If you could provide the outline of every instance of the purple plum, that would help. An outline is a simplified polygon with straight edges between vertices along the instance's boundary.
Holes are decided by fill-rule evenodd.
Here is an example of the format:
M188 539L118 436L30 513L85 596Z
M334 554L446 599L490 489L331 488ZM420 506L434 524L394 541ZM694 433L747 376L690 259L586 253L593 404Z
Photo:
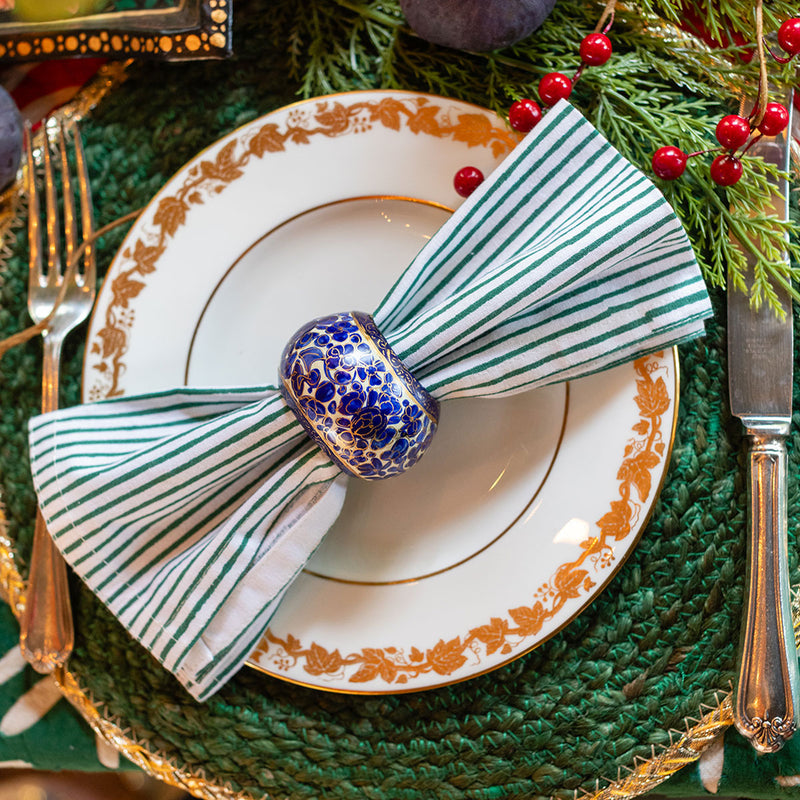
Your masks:
M23 126L21 116L13 99L6 90L0 87L0 189L4 188L15 179L21 158L23 135Z
M553 9L556 0L400 0L400 4L409 25L417 35L430 42L457 49L479 52L493 50L511 45L526 37L541 25Z

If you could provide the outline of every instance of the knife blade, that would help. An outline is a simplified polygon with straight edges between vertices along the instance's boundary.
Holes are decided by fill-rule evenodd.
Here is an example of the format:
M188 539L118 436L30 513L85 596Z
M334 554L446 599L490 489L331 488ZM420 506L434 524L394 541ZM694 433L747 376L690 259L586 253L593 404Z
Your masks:
M757 311L750 305L748 293L731 289L727 293L729 387L731 413L742 421L747 444L748 544L745 611L740 644L738 678L734 701L734 724L759 753L777 752L794 733L798 725L800 676L791 613L787 553L787 454L785 440L790 431L792 408L793 328L791 299L785 291L779 290L783 318L765 303ZM750 150L785 171L789 168L788 133L792 124L780 137L759 140ZM782 219L788 218L788 188L786 180L771 181L771 207ZM748 288L752 280L754 258L749 255Z

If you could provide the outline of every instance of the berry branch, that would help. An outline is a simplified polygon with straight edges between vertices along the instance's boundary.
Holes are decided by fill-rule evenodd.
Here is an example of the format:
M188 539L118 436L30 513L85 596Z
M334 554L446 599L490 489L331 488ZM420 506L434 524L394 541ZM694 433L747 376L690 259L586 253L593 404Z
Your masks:
M560 72L549 72L540 79L538 86L538 95L544 106L551 106L560 100L568 98L586 68L590 66L601 66L607 63L612 55L613 47L607 34L613 23L617 0L607 0L604 10L595 27L594 32L584 37L579 46L580 64L572 79ZM528 133L542 120L542 111L540 105L534 100L527 97L514 101L509 109L508 118L510 127L520 133ZM483 182L484 177L480 170L470 165L459 169L454 178L454 186L458 194L466 198Z
M743 172L741 157L758 141L764 136L777 136L789 125L789 110L780 103L769 101L769 87L763 25L763 0L757 0L755 8L755 37L759 71L757 91L752 110L746 118L740 114L724 116L716 125L715 134L722 151L714 159L710 168L711 179L718 185L725 187L732 186L741 179ZM719 148L686 153L671 144L657 149L652 158L652 168L656 176L665 180L676 180L683 174L690 158L718 151ZM782 47L789 53L788 57L780 59L781 63L788 63L800 50L800 19L792 18L784 22L779 30L778 37ZM741 147L741 155L736 154Z
M531 35L513 45L489 52L471 52L434 45L414 34L405 22L398 0L307 0L305 4L277 3L270 23L275 26L274 40L287 46L287 62L304 96L366 87L410 89L458 98L489 107L504 117L517 100L532 99L543 113L545 106L537 90L542 77L551 72L574 75L582 40L590 33L604 33L613 43L613 54L606 63L583 69L568 98L626 158L651 176L653 153L667 143L686 153L688 163L680 180L658 180L659 187L680 217L709 286L726 286L726 273L732 287L745 266L743 250L731 239L759 242L759 277L752 289L753 297L770 303L770 287L797 280L800 213L789 224L773 216L752 213L760 207L774 168L751 155L746 142L735 151L743 166L743 179L723 188L710 179L709 162L726 150L716 137L716 127L725 116L738 116L747 121L750 111L731 98L756 97L760 69L756 57L753 0L632 0L614 8L613 29L608 28L610 13L598 28L607 4L590 0L558 0L546 22ZM795 0L772 0L763 7L763 29L778 32L775 46L789 59L800 50L800 24ZM769 73L773 96L782 98L796 80L794 64L775 61ZM793 264L788 267L780 258L788 233ZM765 47L766 64L773 63L769 48Z

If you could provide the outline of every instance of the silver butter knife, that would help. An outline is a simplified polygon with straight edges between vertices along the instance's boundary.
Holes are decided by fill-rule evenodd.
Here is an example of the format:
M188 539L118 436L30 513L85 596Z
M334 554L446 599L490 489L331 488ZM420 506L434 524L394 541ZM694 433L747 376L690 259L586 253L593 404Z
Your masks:
M731 411L744 425L748 446L748 526L747 591L734 710L735 727L761 753L777 752L793 734L798 724L798 660L791 614L787 556L787 456L785 438L789 434L792 410L793 329L791 300L785 292L780 295L785 317L781 318L765 303L757 312L751 308L747 293L730 289L727 294L729 386ZM787 172L789 151L786 131L781 137L759 140L750 151ZM772 208L782 219L788 216L788 186L782 181L773 185Z

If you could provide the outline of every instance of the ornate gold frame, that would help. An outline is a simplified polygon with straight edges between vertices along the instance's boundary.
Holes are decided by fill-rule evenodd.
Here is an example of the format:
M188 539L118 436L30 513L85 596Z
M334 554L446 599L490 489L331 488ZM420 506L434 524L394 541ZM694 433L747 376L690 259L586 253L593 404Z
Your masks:
M206 59L225 58L232 53L232 0L181 0L175 8L156 11L124 11L90 15L61 21L34 23L0 23L0 59L7 63L79 56L89 56L119 59L128 57L167 60Z

